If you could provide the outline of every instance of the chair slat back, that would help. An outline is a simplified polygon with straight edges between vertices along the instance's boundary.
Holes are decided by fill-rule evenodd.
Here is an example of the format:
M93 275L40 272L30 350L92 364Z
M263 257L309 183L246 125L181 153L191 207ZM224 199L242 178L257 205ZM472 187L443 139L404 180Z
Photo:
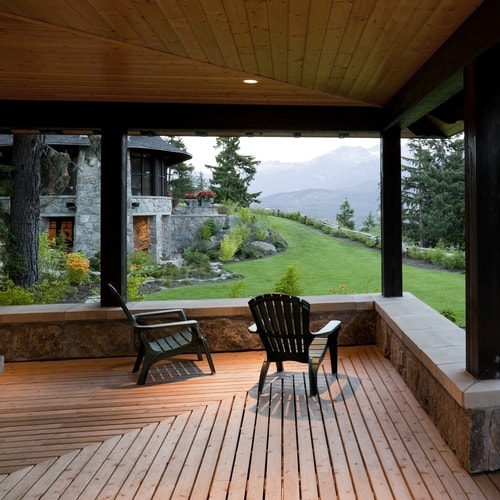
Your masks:
M308 302L298 297L282 294L265 294L249 300L249 305L257 330L267 352L282 359L300 360L307 355L309 346L312 341L313 337L309 330L310 306Z
M108 287L111 291L117 303L122 309L127 317L133 325L137 325L135 319L131 313L121 295L111 283L107 283Z

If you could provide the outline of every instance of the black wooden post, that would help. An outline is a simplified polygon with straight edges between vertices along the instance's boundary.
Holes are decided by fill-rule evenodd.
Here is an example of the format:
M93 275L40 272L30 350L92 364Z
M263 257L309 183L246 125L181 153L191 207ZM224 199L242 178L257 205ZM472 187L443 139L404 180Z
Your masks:
M466 229L466 369L478 379L496 379L500 377L500 337L498 312L500 308L500 88L496 79L492 77L492 70L498 63L500 56L500 47L496 47L478 58L465 69L465 125Z
M380 188L381 196L381 236L382 250L381 254L382 276L382 294L386 297L402 297L402 240L401 225L402 221L401 212L401 155L400 132L399 127L393 127L381 133L381 184Z
M101 306L109 306L116 305L106 283L111 283L115 286L122 296L126 298L127 240L127 131L119 128L107 127L102 130L101 156Z

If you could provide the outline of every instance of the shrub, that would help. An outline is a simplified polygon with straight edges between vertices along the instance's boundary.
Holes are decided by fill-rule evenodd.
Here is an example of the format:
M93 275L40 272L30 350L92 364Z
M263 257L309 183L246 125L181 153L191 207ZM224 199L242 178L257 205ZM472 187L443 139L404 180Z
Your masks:
M240 244L239 242L232 233L227 233L224 237L221 242L220 246L219 257L221 261L226 262L232 260L239 248Z
M145 277L138 275L129 275L127 279L127 299L133 301L140 301L144 300L144 295L139 292L140 288L145 282Z
M36 284L30 288L34 301L34 303L41 304L52 304L60 302L60 300L72 292L75 288L70 284L69 280L48 279Z
M284 275L276 283L274 287L274 292L297 296L301 294L303 289L300 282L301 277L298 269L297 265L289 265L286 269Z
M211 269L209 256L205 253L195 251L191 251L187 250L183 254L184 263L188 268L193 269L193 268L197 269L200 275L206 275L210 273Z
M135 275L139 275L145 277L159 277L161 274L161 267L156 261L151 254L147 251L138 251L128 255L128 262L129 272Z
M33 297L29 291L19 286L15 285L12 280L8 280L0 283L0 305L27 305L35 303Z
M266 226L262 225L260 225L256 227L255 234L256 240L261 241L265 241L265 240L267 237L269 232Z
M440 311L440 313L445 317L451 321L456 324L457 322L457 313L450 309L445 309Z
M66 251L55 244L55 241L49 239L47 231L40 234L39 243L38 259L39 267L39 278L52 277L60 275L65 270L66 256Z
M250 228L245 225L235 226L229 233L227 233L224 237L221 242L220 246L220 250L219 257L221 261L228 261L232 260L237 252L243 245L250 235Z
M101 270L100 253L101 252L97 252L91 257L89 259L90 270L98 272Z
M66 271L69 283L73 285L78 285L88 281L89 275L89 268L90 270L89 260L83 256L84 255L78 252L73 252L66 255Z
M243 297L244 295L244 291L245 285L243 280L235 282L231 286L229 292L229 297L232 298L236 298Z
M238 210L237 214L239 218L243 224L250 224L254 221L255 217L251 209L247 207L243 207Z
M207 219L202 225L200 228L199 233L199 237L203 240L208 240L218 232L218 227L216 223L213 219Z

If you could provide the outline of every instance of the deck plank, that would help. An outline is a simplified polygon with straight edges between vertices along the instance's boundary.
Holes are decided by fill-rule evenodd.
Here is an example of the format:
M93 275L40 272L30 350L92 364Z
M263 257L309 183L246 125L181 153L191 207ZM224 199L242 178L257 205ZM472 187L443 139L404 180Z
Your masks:
M257 382L263 353L214 353L217 375L202 374L204 366L186 357L154 367L150 382L137 387L128 359L9 364L0 379L0 500L30 499L157 499L179 498L202 499L253 498L280 499L318 498L361 499L443 498L464 499L500 498L500 473L470 475L465 471L389 361L373 346L340 348L338 375L330 374L327 360L318 373L319 396L310 398L306 365L286 362L284 372L269 372L261 397L257 396Z

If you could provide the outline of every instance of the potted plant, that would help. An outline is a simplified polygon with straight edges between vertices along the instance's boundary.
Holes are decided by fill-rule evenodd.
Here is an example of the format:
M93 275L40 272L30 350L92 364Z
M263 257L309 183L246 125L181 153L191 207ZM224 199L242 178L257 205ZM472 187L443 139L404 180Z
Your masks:
M210 206L213 202L215 197L215 193L213 191L209 190L203 190L198 192L197 196L200 201L201 206Z
M186 193L184 196L185 201L187 205L191 207L195 207L197 201L198 195L197 193Z

